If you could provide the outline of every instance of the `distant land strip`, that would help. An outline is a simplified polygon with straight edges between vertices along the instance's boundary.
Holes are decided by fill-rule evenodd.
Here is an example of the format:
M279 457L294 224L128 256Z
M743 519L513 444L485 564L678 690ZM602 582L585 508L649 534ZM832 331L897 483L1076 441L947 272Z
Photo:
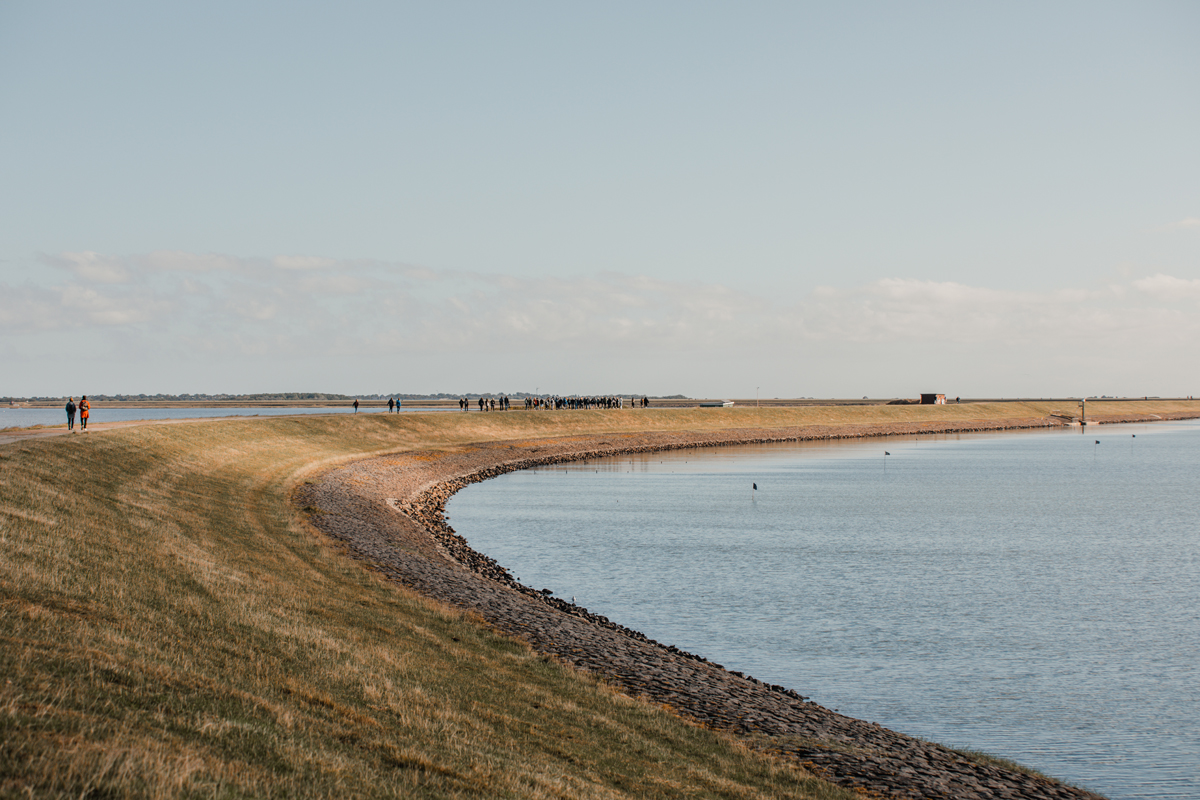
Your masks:
M195 394L115 394L88 394L89 400L97 411L106 406L117 408L206 408L345 407L358 400L363 408L386 408L389 399L399 399L411 407L430 408L456 407L459 399L498 398L505 395L515 401L530 397L606 396L626 399L648 397L652 408L689 408L704 403L731 401L739 408L777 408L831 406L872 406L894 404L917 404L917 398L901 397L875 398L756 398L716 397L712 398L688 397L680 394L659 396L625 393L586 394L564 392L540 393L515 392L511 393L476 392L459 394L442 393L430 394L364 394L354 395L327 393ZM58 408L66 403L67 397L45 396L28 397L2 396L0 406L39 408ZM1079 403L1081 397L999 398L964 398L948 401L952 405L1027 402ZM1086 402L1104 404L1144 401L1185 402L1191 398L1163 398L1146 396L1125 398L1111 397L1088 397Z

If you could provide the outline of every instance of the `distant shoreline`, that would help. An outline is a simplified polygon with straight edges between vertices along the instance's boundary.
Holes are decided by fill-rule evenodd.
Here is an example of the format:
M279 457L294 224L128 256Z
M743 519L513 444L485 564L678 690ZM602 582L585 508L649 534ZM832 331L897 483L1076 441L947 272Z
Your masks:
M352 406L354 398L345 399L297 400L91 400L93 409L108 408L343 408ZM693 408L702 403L731 400L737 408L779 408L829 406L871 406L886 405L910 398L775 398L767 399L724 397L702 398L658 398L650 397L650 408ZM1037 398L964 398L960 404L950 400L946 405L960 405L1003 402L1041 402L1078 403L1081 397L1041 397ZM404 408L457 408L457 399L417 399L401 398ZM12 404L0 404L0 408L60 408L67 398L56 400L19 400ZM1097 398L1087 397L1088 403L1141 402L1148 400L1165 402L1186 401L1186 397L1165 397ZM387 408L388 399L358 399L362 408ZM526 394L512 394L511 398L523 400ZM462 396L477 399L480 395L476 393ZM630 395L616 395L628 399Z

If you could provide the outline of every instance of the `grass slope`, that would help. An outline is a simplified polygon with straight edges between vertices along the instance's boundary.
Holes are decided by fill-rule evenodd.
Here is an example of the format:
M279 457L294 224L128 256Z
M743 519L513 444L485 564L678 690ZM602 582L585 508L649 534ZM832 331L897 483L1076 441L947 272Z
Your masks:
M693 797L842 797L845 793L641 702L632 701L496 635L472 618L385 583L314 536L287 502L291 490L308 472L361 455L417 448L450 448L470 442L615 431L1041 416L1046 409L998 404L993 406L901 407L348 416L217 420L79 434L0 447L0 796L114 796Z

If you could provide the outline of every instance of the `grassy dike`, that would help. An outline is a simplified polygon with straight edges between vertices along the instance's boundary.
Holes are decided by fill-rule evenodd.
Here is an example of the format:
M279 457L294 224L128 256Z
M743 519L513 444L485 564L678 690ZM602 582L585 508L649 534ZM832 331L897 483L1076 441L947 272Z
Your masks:
M0 796L81 796L724 797L837 798L849 794L645 703L630 700L489 630L475 619L386 583L343 555L307 525L289 501L294 487L323 468L366 455L408 450L453 449L472 442L643 430L694 430L1038 418L1067 403L927 406L471 414L416 414L210 420L70 435L0 446ZM1102 414L1200 414L1200 402L1104 403Z

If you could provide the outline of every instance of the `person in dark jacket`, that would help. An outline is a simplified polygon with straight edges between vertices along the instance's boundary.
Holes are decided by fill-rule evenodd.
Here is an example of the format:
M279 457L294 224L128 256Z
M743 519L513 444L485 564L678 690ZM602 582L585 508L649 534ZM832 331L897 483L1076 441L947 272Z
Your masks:
M77 408L72 396L71 398L69 398L65 408L68 421L68 430L73 430Z

